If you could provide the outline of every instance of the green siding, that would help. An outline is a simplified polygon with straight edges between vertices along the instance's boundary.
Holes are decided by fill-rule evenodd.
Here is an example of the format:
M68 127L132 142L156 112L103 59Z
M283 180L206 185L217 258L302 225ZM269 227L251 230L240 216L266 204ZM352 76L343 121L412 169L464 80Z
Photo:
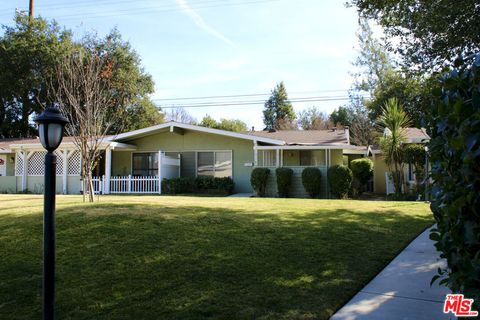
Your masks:
M70 194L80 194L81 183L80 182L80 176L67 176L67 193Z
M123 176L130 175L131 173L131 165L132 157L131 152L121 151L116 151L112 152L112 172L111 172L113 176Z
M36 194L42 194L44 191L44 177L42 176L27 176L27 187L28 191L33 193ZM61 195L62 191L62 176L56 176L56 193ZM21 188L21 183L20 186Z
M283 150L283 165L286 166L299 166L300 164L300 152L297 150Z
M200 132L185 130L183 134L164 132L135 139L124 142L137 146L136 152L156 152L160 150L166 152L213 151L223 150L228 151L232 150L233 170L233 179L235 183L235 192L253 192L249 182L252 167L247 167L243 164L253 162L253 141ZM112 175L126 175L131 174L131 156L132 152L120 151L114 151L112 157Z
M14 153L10 153L8 154L0 154L0 156L1 156L5 157L6 167L6 176L14 176L15 174L15 160L11 160L12 158L15 159L15 155Z
M0 176L0 193L13 193L17 192L17 184L16 177L12 176Z
M331 150L331 165L342 165L343 163L343 150L339 149L341 150L336 149L338 150Z

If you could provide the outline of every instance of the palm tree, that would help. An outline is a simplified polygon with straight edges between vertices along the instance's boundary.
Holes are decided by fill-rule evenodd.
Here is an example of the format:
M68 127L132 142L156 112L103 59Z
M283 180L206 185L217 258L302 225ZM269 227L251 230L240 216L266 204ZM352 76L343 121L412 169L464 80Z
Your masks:
M378 120L379 124L384 128L384 135L380 139L380 146L384 155L386 163L392 173L392 177L394 185L395 193L400 194L402 191L402 187L404 179L403 175L404 163L402 145L405 141L405 137L404 128L408 127L412 122L397 99L394 97L387 100L382 109L382 114Z

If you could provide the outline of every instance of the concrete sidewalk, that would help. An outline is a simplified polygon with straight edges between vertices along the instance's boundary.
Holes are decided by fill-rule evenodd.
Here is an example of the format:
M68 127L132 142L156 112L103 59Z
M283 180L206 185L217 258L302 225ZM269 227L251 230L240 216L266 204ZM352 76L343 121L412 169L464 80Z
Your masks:
M413 319L418 320L430 320L457 319L451 314L447 315L443 314L443 305L445 297L450 291L444 287L438 286L438 281L430 288L430 281L436 273L438 267L443 267L447 264L439 258L439 254L434 247L432 242L429 238L429 228L413 241L380 273L331 318L331 320L344 320L365 319L374 320L378 319L401 320Z

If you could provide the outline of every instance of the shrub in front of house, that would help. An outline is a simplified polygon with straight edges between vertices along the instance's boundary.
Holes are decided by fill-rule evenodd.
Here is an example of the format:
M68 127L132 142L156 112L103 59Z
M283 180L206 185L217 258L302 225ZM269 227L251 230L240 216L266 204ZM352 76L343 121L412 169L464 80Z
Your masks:
M302 183L304 187L306 192L308 193L311 198L315 198L319 197L320 193L321 183L321 173L320 169L313 167L307 167L303 169L301 179L302 177Z
M195 182L193 178L179 177L180 178L163 179L162 182L162 193L165 194L175 195L176 194L182 194L193 193L195 190Z
M430 176L433 180L431 192L432 198L431 208L437 224L431 231L430 237L435 243L435 247L447 261L448 268L439 269L440 284L446 284L453 292L463 294L474 301L473 310L480 310L480 168L480 54L470 61L456 60L456 69L442 79L442 86L433 90L436 100L428 116L428 127L433 129L429 133L431 137L428 151L432 165Z
M293 171L291 168L277 168L275 172L276 173L276 177L278 196L281 197L288 197L290 189L292 183Z
M352 172L354 180L354 185L358 195L361 195L364 191L369 180L373 177L373 173L374 165L370 159L366 158L361 158L350 161L350 168Z
M187 194L196 193L203 194L226 195L233 193L234 183L230 177L201 177L193 178L179 177L181 178L163 179L162 182L162 193L174 195L177 194Z
M227 195L232 193L234 188L234 183L231 177L196 177L195 182L196 190L201 193L203 192L207 193L216 194L223 194Z
M252 171L250 180L252 188L254 189L258 196L263 197L265 196L266 187L268 178L270 174L270 170L267 168L254 168Z
M353 176L352 172L347 166L343 165L336 165L329 168L328 173L328 182L329 180L330 191L336 198L343 199L347 198L348 193L351 187Z

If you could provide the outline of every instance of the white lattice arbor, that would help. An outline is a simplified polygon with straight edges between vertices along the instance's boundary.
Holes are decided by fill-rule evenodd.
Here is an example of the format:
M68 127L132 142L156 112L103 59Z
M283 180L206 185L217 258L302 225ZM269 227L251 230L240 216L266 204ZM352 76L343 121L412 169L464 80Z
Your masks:
M68 166L67 173L69 175L80 175L81 173L81 155L80 151L76 150L73 150L68 157L68 161L67 168Z
M23 178L21 188L23 190L27 189L27 177L29 176L36 177L43 176L45 167L44 162L46 151L29 151L21 150L16 152L15 163L15 175ZM67 176L79 176L81 171L81 153L77 150L60 150L56 149L55 154L57 156L56 173L57 176L62 176L62 190L65 195L67 192L67 182L68 184Z
M45 171L44 170L44 161L46 152L42 151L35 151L30 154L28 158L27 171L27 175L30 176L43 176Z
M34 184L43 184L43 179L39 180L39 178L44 176L45 170L45 156L46 152L39 143L31 143L33 144L16 145L12 145L12 150L16 152L14 173L16 177L21 177L21 188L19 184L19 190L25 190ZM77 179L69 179L69 177L80 177L82 170L82 161L81 152L78 150L73 142L67 142L59 147L55 152L56 157L57 155L56 170L57 181L60 176L62 183L58 182L58 185L64 194L69 193L67 188L71 188L78 191ZM107 141L103 141L100 149L105 150L105 174L107 181L110 180L111 170L112 150L132 151L137 150L135 146L117 142Z

